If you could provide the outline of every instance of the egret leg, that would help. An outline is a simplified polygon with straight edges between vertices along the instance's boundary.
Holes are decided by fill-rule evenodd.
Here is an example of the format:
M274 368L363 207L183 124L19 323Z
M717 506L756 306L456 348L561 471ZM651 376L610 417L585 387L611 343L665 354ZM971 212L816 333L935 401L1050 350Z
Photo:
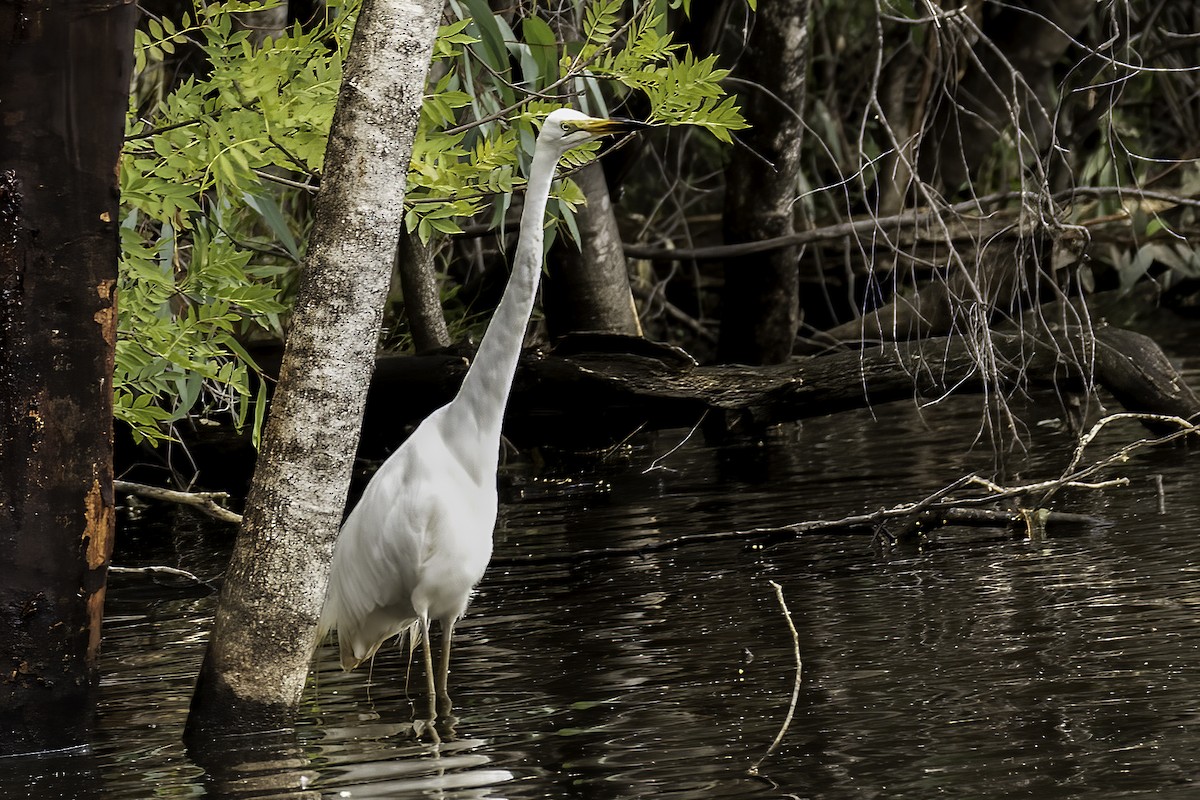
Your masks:
M455 620L443 620L443 638L440 668L438 675L438 696L448 702L450 700L448 692L448 681L452 641L455 624Z
M430 620L426 617L422 619L422 627L423 645L429 707L429 719L431 723L436 717L436 694L433 668Z

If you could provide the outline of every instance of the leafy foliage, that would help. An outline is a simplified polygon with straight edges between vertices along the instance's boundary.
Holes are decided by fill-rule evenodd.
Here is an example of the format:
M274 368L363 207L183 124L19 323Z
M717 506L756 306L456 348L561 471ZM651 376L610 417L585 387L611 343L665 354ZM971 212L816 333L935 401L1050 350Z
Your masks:
M524 39L519 39L501 15L493 14L484 0L465 0L451 5L463 18L443 28L433 55L443 76L425 103L410 173L408 228L426 242L436 233L452 234L460 231L455 219L477 215L490 203L502 213L510 204L507 196L521 187L520 177L532 155L535 122L563 102L547 101L543 96L562 90L574 95L584 110L601 116L627 100L632 92L642 92L650 102L650 122L663 125L699 125L724 141L746 125L731 97L726 97L719 83L728 73L715 67L715 58L697 59L661 32L665 20L660 6L642 3L626 20L623 0L599 0L583 8L582 41L562 41L547 22L536 16L526 16L519 26ZM551 213L572 226L571 211L582 199L577 190L559 182L551 202ZM592 147L585 156L567 159L568 167L578 167L592 159L599 148ZM459 124L460 115L474 121Z
M323 156L357 8L353 3L326 5L324 17L257 42L238 18L270 7L264 3L232 0L217 5L199 2L178 20L150 17L136 39L136 79L121 170L124 253L121 268L121 318L115 383L117 414L141 438L157 440L190 414L229 413L236 424L261 421L261 402L250 412L255 364L244 344L257 336L280 336L310 220L310 196L320 178ZM483 217L500 227L532 154L537 119L573 98L586 112L606 114L638 92L648 99L654 124L700 126L724 142L745 125L733 101L719 86L726 72L673 44L664 26L664 2L639 4L630 11L621 0L581 4L581 34L558 31L531 9L515 30L483 0L450 0L453 19L439 29L408 180L406 226L423 240L461 233L464 220ZM582 194L568 179L557 183L550 211L571 231ZM204 68L175 82L167 68L184 51L201 57ZM569 154L567 167L579 167L596 156L597 146Z
M256 332L281 336L287 273L301 261L304 220L295 212L303 192L272 188L274 177L298 172L307 177L318 175L340 79L349 18L335 16L306 32L297 26L285 35L255 47L247 30L236 28L233 15L263 10L264 4L235 2L219 6L199 4L177 24L167 19L151 19L135 38L138 90L132 98L120 178L123 209L123 254L120 272L120 320L114 385L116 416L131 425L136 439L164 439L170 427L192 413L227 412L238 427L253 418L256 434L262 418L261 403L250 414L251 376L258 369L242 343ZM149 77L179 47L203 53L207 75L187 77L155 103L158 86Z

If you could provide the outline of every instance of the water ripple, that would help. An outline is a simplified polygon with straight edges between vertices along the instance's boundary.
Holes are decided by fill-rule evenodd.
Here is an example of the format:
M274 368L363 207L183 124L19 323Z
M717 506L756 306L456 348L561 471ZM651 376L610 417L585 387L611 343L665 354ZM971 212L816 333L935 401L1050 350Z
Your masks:
M920 497L968 471L991 472L992 453L967 449L977 430L977 405L965 402L892 415L875 424L866 411L781 430L762 443L711 448L693 441L659 461L686 432L640 438L618 463L591 465L585 474L560 474L516 464L505 473L497 556L506 561L487 575L455 637L453 733L438 747L415 735L425 702L421 660L390 644L381 649L370 671L340 672L332 646L321 649L297 727L277 740L254 740L226 764L198 763L179 742L216 600L116 579L110 588L96 736L89 755L0 765L7 789L22 797L143 798L153 796L471 798L841 798L1186 797L1200 796L1200 707L1196 664L1200 662L1200 544L1189 521L1200 516L1190 452L1158 455L1128 465L1129 489L1074 499L1072 509L1103 516L1114 524L1032 543L978 531L944 531L935 547L877 554L860 538L809 536L751 551L735 540L631 557L579 562L569 556L582 550L650 543L685 533L743 529L858 512ZM141 523L119 562L166 564L218 575L229 534L182 514ZM767 750L788 708L795 671L791 637L767 579L782 583L800 639L804 679L791 730L756 781L745 770ZM1053 475L1070 449L1064 441L1004 465L1011 475ZM1159 516L1153 475L1162 475L1170 515ZM520 565L522 553L562 556L553 565Z

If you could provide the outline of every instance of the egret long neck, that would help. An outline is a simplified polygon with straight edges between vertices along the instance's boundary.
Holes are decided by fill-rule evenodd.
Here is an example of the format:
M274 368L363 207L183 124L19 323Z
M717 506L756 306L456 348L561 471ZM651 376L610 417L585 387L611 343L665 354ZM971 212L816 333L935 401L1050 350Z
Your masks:
M543 259L543 229L545 210L558 154L544 147L537 147L528 180L520 226L520 237L513 260L512 274L462 385L448 412L452 424L457 425L465 447L476 448L466 460L470 463L485 464L480 480L491 480L496 466L494 460L482 461L486 456L497 457L502 422L511 385L539 284ZM478 438L472 443L468 441L473 435Z

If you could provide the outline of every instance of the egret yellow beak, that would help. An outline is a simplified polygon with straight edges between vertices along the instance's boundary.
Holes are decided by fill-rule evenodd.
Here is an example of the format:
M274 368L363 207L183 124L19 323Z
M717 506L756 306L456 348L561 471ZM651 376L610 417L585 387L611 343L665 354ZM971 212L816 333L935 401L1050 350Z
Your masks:
M595 136L612 135L636 130L651 127L649 124L631 119L617 118L599 119L592 119L568 122L567 124L579 130L585 131Z

